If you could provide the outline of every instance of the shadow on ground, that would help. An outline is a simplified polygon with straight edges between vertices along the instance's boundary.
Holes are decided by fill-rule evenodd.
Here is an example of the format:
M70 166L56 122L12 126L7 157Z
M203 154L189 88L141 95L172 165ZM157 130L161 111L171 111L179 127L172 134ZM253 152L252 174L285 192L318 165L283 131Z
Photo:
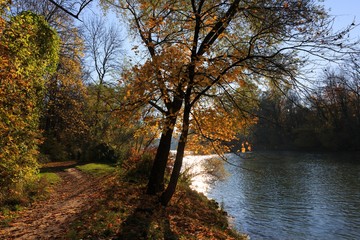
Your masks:
M152 196L145 194L145 188L137 183L127 182L119 182L111 187L107 186L102 198L93 205L90 209L78 214L77 221L73 222L71 227L67 233L68 239L99 239L140 240L155 239L178 240L180 236L171 230L170 219L167 210L160 205L158 200L158 196Z
M129 239L156 239L175 240L179 239L178 235L173 232L170 227L170 222L169 217L166 210L161 206L159 204L157 197L153 197L145 194L139 198L139 202L137 206L134 210L132 214L130 214L122 224L120 228L121 230L117 237L122 240Z

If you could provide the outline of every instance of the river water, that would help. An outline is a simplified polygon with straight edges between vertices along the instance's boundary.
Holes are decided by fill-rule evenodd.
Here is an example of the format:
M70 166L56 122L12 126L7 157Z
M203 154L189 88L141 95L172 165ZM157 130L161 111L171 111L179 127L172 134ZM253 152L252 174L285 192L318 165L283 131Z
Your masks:
M344 239L360 239L360 153L346 154L310 154L287 152L259 152L240 158L235 155L228 155L228 160L237 166L226 164L226 168L230 175L223 181L209 182L209 177L203 174L196 176L193 180L193 188L218 201L233 218L233 225L241 232L249 234L251 239ZM210 156L187 156L184 163L205 162Z

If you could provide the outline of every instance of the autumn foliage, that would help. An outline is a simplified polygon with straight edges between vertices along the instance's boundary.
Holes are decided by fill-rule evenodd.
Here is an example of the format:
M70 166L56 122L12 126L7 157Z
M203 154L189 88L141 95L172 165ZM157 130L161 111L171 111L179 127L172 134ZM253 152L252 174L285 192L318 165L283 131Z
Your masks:
M331 51L341 54L351 49L351 45L341 44L341 50L338 40L330 30L331 23L323 7L315 1L267 1L261 0L243 1L239 0L229 1L180 1L158 0L153 1L135 0L109 0L104 2L127 19L130 27L141 42L142 46L134 46L134 52L145 57L142 63L134 66L124 77L124 81L128 88L127 101L147 107L153 116L158 117L162 133L149 180L148 193L155 194L164 190L164 176L169 154L172 136L179 138L173 170L169 184L162 197L162 204L166 206L175 190L185 150L189 148L188 143L200 143L200 147L209 146L215 151L220 153L229 149L221 146L224 142L234 141L239 132L244 132L251 123L255 123L257 119L249 110L247 96L235 97L239 92L247 90L256 92L256 85L264 86L297 85L296 73L303 63L298 52L312 53L316 51L316 55L326 54ZM343 36L350 28L336 35Z
M30 12L25 12L17 16L11 18L9 22L5 22L4 18L1 18L0 43L0 133L0 203L3 198L13 194L21 194L26 183L34 179L36 175L38 164L37 166L38 145L41 141L41 135L38 127L44 87L44 78L47 74L51 74L56 69L58 58L58 50L59 40L56 33L49 27L44 18Z
M247 134L251 126L259 122L256 112L261 89L278 89L283 93L302 84L297 77L300 70L308 61L302 56L309 54L328 62L354 51L355 44L344 40L354 24L335 33L331 30L332 23L323 6L314 0L226 0L200 1L144 0L100 0L104 8L111 8L124 18L141 46L133 46L137 64L131 64L124 70L120 64L121 41L114 32L116 28L103 29L101 21L84 27L84 34L76 27L71 17L79 18L79 12L93 0L79 1L80 10L76 16L71 12L74 8L71 0L64 0L63 4L52 1L27 0L25 5L19 0L14 0L10 11L10 2L1 0L0 36L0 113L1 119L0 138L0 186L3 193L14 184L21 186L20 182L35 175L37 167L38 146L41 146L41 160L95 160L120 162L133 152L140 155L158 139L157 149L148 182L147 194L162 194L161 203L166 206L174 194L179 178L185 151L223 154L231 149L231 144ZM174 162L169 162L170 147L177 149ZM170 163L172 171L168 179L166 170ZM13 12L14 17L6 16L7 12Z

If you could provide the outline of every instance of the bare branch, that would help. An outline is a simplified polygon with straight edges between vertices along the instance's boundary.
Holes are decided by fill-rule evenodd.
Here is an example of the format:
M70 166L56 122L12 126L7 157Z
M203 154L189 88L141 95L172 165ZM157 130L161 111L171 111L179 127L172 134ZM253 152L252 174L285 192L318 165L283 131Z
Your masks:
M79 8L78 9L75 13L70 10L72 9L69 9L56 2L55 0L47 0L49 1L53 4L58 8L62 10L66 13L73 17L74 18L80 21L83 21L79 19L79 16L80 14L86 6L90 4L93 0L83 0L80 4Z

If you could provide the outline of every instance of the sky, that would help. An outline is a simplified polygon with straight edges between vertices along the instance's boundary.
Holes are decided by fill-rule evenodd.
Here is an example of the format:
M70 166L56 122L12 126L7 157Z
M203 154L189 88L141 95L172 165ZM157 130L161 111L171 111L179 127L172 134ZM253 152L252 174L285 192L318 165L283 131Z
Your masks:
M333 27L334 31L338 30L343 29L354 22L359 25L351 32L350 36L353 41L360 39L360 0L323 0L323 3L322 3L330 16L335 18ZM129 61L133 63L136 61L140 61L141 57L135 55L133 51L129 50L135 45L140 45L135 40L135 43L131 36L127 36L125 24L121 24L122 19L116 18L114 14L108 13L107 16L107 23L114 22L121 30L122 28L121 34L125 40L123 45L125 52L124 61ZM85 20L87 14L91 15L96 14L101 15L99 8L93 5L90 11L83 15L83 19Z
M332 16L336 17L334 24L334 28L337 29L343 28L352 23L355 18L355 24L360 24L360 0L325 0L324 3L325 9L330 10L329 13ZM360 37L360 26L355 29L353 34L351 35L354 37Z
M336 18L334 24L334 30L344 28L349 25L355 20L355 24L360 24L360 0L324 0L323 4L330 15L331 16ZM355 38L360 38L360 26L353 31L354 32L350 35ZM108 14L108 19L112 22L118 22L119 20L111 14ZM95 12L99 13L99 9L93 9L90 14ZM133 39L127 39L128 43L125 44L131 44ZM124 27L120 25L119 28Z

